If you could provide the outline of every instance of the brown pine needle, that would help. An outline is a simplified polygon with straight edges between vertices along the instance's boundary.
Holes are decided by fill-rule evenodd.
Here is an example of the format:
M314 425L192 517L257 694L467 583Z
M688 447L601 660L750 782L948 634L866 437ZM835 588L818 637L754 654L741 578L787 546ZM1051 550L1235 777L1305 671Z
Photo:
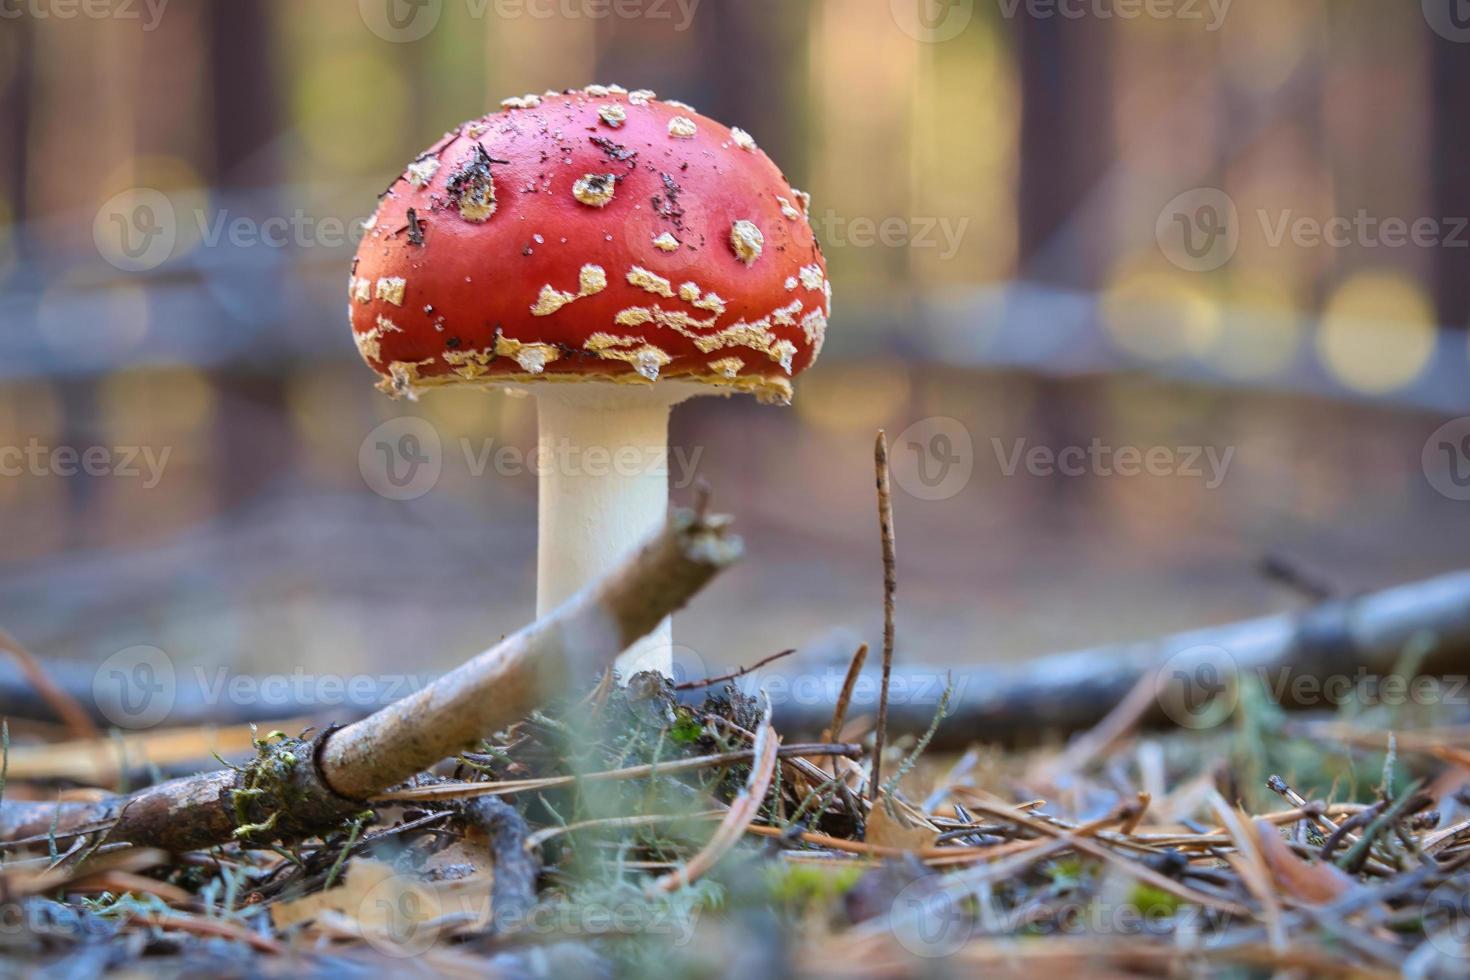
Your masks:
M831 723L828 728L828 738L836 738L846 720L846 716L855 687L865 663L869 648L867 644L861 644L855 653L851 661L838 699L835 706Z
M670 892L688 885L713 868L728 851L735 846L759 813L776 770L778 757L779 737L769 722L769 709L758 734L754 750L756 757L747 784L732 803L722 822L706 845L683 866L657 880L653 886L656 891Z

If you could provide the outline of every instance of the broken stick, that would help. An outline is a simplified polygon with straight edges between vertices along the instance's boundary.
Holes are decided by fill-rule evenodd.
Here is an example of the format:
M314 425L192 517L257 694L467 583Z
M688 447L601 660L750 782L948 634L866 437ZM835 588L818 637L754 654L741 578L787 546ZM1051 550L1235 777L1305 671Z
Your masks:
M949 712L932 743L937 748L960 749L976 742L1027 744L1092 728L1142 684L1153 684L1156 695L1175 683L1175 675L1203 663L1215 666L1218 682L1259 682L1282 709L1330 709L1328 677L1353 682L1387 678L1398 668L1406 650L1419 645L1424 655L1417 672L1422 676L1449 678L1452 686L1470 674L1470 571L1457 573L1320 604L1304 610L1197 629L1146 641L1112 644L1013 663L903 665L892 672L896 690L901 683L904 697L890 699L887 721L890 731L923 732L932 720L948 674L955 684ZM775 725L789 737L819 734L830 722L830 704L795 698L775 699ZM796 661L780 670L791 690L799 679L817 689L837 689L844 677L841 664L810 666ZM874 713L882 676L871 670L864 673L848 714ZM1176 724L1156 698L1138 720L1143 728L1158 728ZM1218 693L1228 700L1232 688L1221 686ZM988 656L988 650L955 656Z
M378 793L521 718L582 679L593 678L631 644L685 604L741 553L740 539L728 533L729 519L701 512L673 511L666 527L620 567L554 611L407 698L345 728L326 731L309 743L296 738L262 742L259 756L248 766L169 781L127 796L91 803L42 804L7 801L0 805L0 840L68 838L101 831L102 841L154 846L176 851L190 850L240 838L261 842L310 836L329 831Z

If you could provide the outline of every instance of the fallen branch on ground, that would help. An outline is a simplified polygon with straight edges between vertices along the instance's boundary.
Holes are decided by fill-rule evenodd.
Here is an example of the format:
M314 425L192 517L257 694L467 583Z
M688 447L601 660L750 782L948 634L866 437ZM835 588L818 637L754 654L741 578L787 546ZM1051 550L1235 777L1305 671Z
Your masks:
M519 719L581 679L593 677L664 618L683 607L714 575L740 557L740 541L727 533L729 519L705 514L675 510L665 528L621 567L556 610L414 694L346 728L325 731L310 743L299 739L261 740L257 759L249 765L166 782L131 795L90 803L31 803L7 801L0 805L0 840L70 838L101 832L91 846L117 841L184 851L238 839L257 842L308 837L333 828L370 798Z
M1047 734L1068 734L1093 727L1145 677L1177 654L1198 647L1220 647L1232 657L1240 673L1269 676L1288 668L1294 676L1353 675L1360 667L1372 674L1388 675L1410 641L1421 633L1432 642L1421 669L1427 675L1470 675L1470 572L1461 572L1318 605L1306 610L1189 631L1149 641L1115 644L1048 656L1018 664L954 668L944 665L894 665L891 685L909 695L890 704L889 728L894 732L923 732L930 722L947 674L953 672L955 690L949 716L936 734L935 748L959 748L977 740L1028 744ZM223 725L270 721L335 711L358 717L387 700L386 687L360 703L328 706L305 700L270 705L221 703L181 676L167 724ZM0 660L0 715L51 721L55 717L15 666ZM789 736L819 736L831 720L831 700L777 699L775 722L778 728ZM80 664L46 661L46 670L55 685L106 724L92 697L92 670ZM804 666L799 662L759 676L811 679L814 673L831 670L831 689L842 687L842 668ZM866 694L850 706L853 717L875 708L880 679L875 668L856 679ZM1282 707L1296 709L1292 685L1285 685ZM1162 720L1155 714L1142 718L1145 725Z
M1407 650L1417 643L1425 646L1419 672L1426 676L1470 675L1470 572L1462 572L1322 604L1306 610L1195 630L1144 642L1116 644L1043 657L1017 664L954 668L943 665L894 667L893 686L907 695L890 699L889 729L922 733L931 721L948 673L952 674L955 691L949 713L934 741L935 748L960 748L980 740L1023 745L1053 734L1069 734L1093 727L1143 681L1169 667L1164 685L1174 684L1176 670L1188 675L1201 664L1213 663L1240 678L1261 678L1275 702L1284 708L1330 707L1320 695L1302 703L1296 683L1280 683L1281 678L1356 676L1360 670L1380 678L1392 674ZM817 735L830 725L831 703L807 698L776 698L775 724L787 737ZM853 700L849 716L873 711L881 677L870 670L859 679L864 701ZM842 667L817 668L831 672L814 689L835 689L843 680ZM1155 700L1154 709L1139 720L1147 726L1169 722ZM814 669L809 667L800 675L810 684Z

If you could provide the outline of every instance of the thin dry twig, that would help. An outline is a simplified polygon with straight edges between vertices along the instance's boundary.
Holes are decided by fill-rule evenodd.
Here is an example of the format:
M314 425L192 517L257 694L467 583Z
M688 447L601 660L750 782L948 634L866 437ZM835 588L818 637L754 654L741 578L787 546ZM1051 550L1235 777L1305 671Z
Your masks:
M7 631L0 627L0 649L10 653L37 692L63 722L74 738L95 741L99 738L99 732L90 715L79 703L76 697L55 684L35 656Z
M211 938L223 938L245 943L260 952L276 955L283 955L287 948L278 941L240 925L220 919L186 915L150 912L131 914L128 920L166 931L178 931Z
M693 690L700 689L740 678L761 668L795 653L797 649L791 648L779 652L766 657L752 665L740 668L727 674L695 681L685 681L674 685L676 690Z
M875 469L884 576L884 624L882 670L878 714L869 790L870 799L876 803L881 785L881 763L887 732L889 690L895 641L896 554L887 440L885 430L879 430L875 443Z
M756 760L755 750L735 750L727 752L580 774L480 783L451 783L413 788L378 794L375 800L397 802L462 800L485 796L499 796L561 788L578 784L652 777ZM861 754L861 747L855 744L835 743L804 743L778 747L778 756L785 758L797 758L807 755L836 755L855 757Z
M1083 768L1108 750L1135 729L1148 712L1157 702L1155 677L1143 675L1124 698L1094 727L1078 737L1060 754L1041 767L1038 776L1049 781Z

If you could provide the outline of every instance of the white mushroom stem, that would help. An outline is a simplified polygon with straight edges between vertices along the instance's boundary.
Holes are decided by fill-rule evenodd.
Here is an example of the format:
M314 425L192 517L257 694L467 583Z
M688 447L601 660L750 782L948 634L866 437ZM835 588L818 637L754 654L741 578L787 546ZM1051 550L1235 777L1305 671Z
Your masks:
M669 503L668 426L671 406L695 393L694 386L670 382L636 386L591 382L547 384L537 394L539 422L539 515L537 614L542 617L620 564L666 522ZM617 659L615 668L624 681L639 671L655 670L672 677L673 656L671 620L667 619Z

